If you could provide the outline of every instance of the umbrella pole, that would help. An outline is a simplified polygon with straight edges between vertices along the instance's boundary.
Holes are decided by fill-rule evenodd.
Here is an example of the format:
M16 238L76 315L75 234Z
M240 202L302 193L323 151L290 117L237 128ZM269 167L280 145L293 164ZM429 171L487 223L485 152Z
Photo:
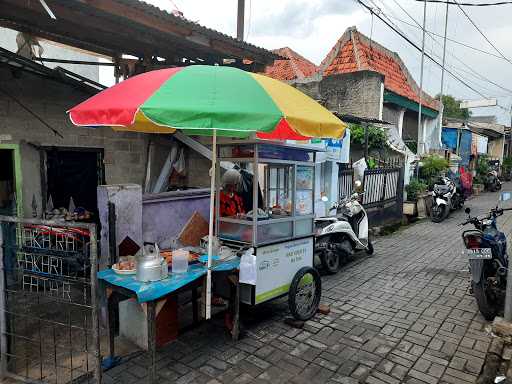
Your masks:
M213 130L212 158L211 179L211 183L210 187L211 191L210 206L209 229L208 242L207 280L206 285L206 316L205 316L207 320L211 318L211 267L213 247L213 241L214 221L215 217L214 213L215 205L215 190L216 168L217 155L216 140L217 139L216 130Z

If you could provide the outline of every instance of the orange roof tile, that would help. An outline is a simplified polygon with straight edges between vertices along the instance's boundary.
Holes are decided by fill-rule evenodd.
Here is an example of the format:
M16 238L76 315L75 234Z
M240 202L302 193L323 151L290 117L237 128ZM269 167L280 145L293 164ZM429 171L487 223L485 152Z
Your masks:
M279 55L288 59L289 60L275 60L273 65L267 66L264 73L268 76L280 80L291 80L307 78L313 75L317 72L318 68L317 66L299 54L288 47L272 50Z
M321 75L326 76L334 74L347 73L363 70L369 70L381 73L384 77L384 85L386 89L418 103L419 99L418 92L413 90L418 88L401 62L397 54L389 51L375 42L371 43L369 39L360 33L354 28L350 28L338 41L326 57L320 66L323 70ZM423 91L422 101L422 105L435 110L439 110L438 102Z

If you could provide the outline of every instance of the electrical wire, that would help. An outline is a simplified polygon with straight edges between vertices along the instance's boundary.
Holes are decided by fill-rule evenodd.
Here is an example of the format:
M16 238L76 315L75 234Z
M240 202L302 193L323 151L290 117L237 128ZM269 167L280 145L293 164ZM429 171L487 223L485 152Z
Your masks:
M502 56L497 55L491 52L480 49L454 39L447 37L446 39L449 41L454 43L487 55L504 60ZM388 16L404 24L415 28L422 29L422 27L417 25L416 20L412 19L416 24L416 25L408 22L397 17L393 16ZM442 38L444 39L444 36L432 31L428 30L427 29L427 34Z
M378 18L391 29L406 41L417 50L421 52L421 48L415 43L407 36L403 33L399 31L390 23L380 16L382 15L376 13L375 16ZM487 98L486 96L466 82L459 77L455 75L452 71L445 68L445 71L449 74L454 78L471 90L483 98ZM425 56L441 68L443 66L429 54L425 52ZM372 8L360 0L353 0L359 3L363 7L372 13Z
M466 6L481 7L492 6L511 5L512 1L503 1L492 3L459 3L454 0L453 1L439 0L427 0L425 1L429 3L435 3L444 4L455 5ZM415 0L419 2L424 2L425 0Z
M466 12L459 3L458 4L456 0L453 1L458 5L458 7L462 12L475 28L484 38L499 54L501 56L507 61L512 64L512 61L505 56L504 55L487 37Z
M450 56L456 60L471 71L474 75L476 77L491 84L504 91L512 94L512 90L509 89L502 86L482 75L475 71L471 66L467 65L464 61L460 59L452 53L448 52ZM422 29L422 27L407 10L403 8L397 0L393 0L397 6L417 25L413 25L402 20L398 19L397 20L413 27ZM426 31L429 35L431 39L439 45L442 46L442 44L438 41L431 35L436 35L434 32ZM459 68L458 70L465 72L465 71ZM451 65L452 69L455 67ZM436 36L443 37L438 35Z

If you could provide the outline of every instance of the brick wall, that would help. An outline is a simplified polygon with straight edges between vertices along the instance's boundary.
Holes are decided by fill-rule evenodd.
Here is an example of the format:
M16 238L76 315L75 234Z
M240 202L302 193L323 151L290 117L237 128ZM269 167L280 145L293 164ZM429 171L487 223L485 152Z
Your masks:
M14 73L6 68L0 68L0 87L35 112L65 137L59 138L6 95L0 93L0 135L5 134L12 136L12 140L0 142L20 144L22 162L24 215L31 215L32 195L36 196L38 207L42 207L39 152L36 146L86 147L104 149L105 176L107 184L126 183L142 184L145 172L147 136L138 133L116 132L109 128L79 128L72 125L66 113L68 109L92 95L66 84L21 71Z
M359 72L326 76L320 80L316 79L305 82L297 82L292 85L316 100L321 100L329 110L336 111L345 114L352 114L357 116L373 118L379 118L379 114L381 101L381 85L385 78L379 73L371 71L357 71Z
M383 76L375 72L367 71L359 71L359 72L329 76L323 78L320 83L320 93L323 99L327 101L326 107L331 110L336 110L342 113L351 114L363 117L379 118L379 114L381 99L381 84L383 81Z

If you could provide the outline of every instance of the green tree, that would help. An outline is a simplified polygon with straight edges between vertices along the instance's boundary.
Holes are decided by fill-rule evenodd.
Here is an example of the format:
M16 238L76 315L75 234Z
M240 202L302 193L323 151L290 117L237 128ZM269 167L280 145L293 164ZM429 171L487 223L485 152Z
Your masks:
M471 116L471 112L467 109L461 109L460 104L461 100L459 100L450 95L443 95L442 100L444 107L444 116L451 118L467 119ZM436 99L440 98L437 94Z

